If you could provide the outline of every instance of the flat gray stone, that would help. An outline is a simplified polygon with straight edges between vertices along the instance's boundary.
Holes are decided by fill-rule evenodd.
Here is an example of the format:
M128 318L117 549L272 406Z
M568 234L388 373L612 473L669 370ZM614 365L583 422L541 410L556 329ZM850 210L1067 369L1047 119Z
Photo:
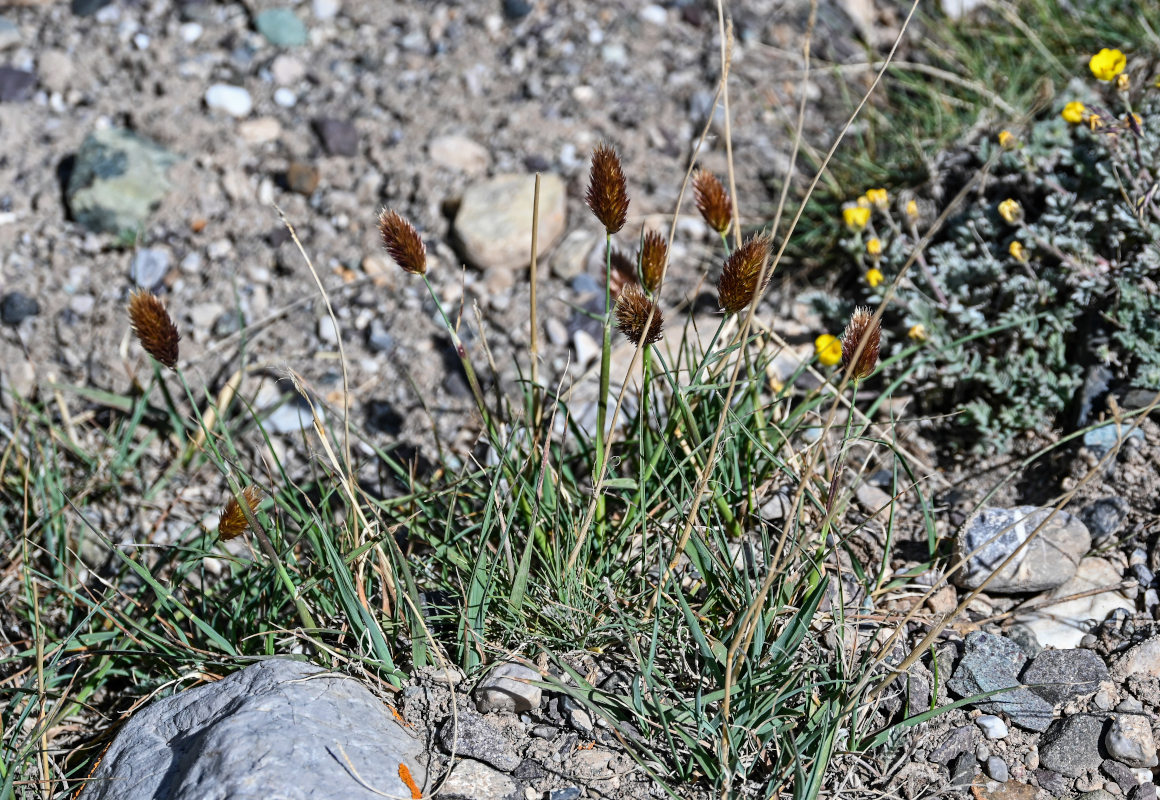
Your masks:
M1022 682L1035 693L1054 705L1097 691L1100 682L1109 678L1109 672L1100 656L1091 650L1080 649L1044 650L1023 671Z
M436 800L524 800L522 793L514 780L507 775L477 761L465 759L455 765L436 797Z
M1079 777L1089 770L1096 770L1103 761L1100 751L1099 744L1104 723L1103 718L1088 714L1076 714L1053 723L1041 737L1038 746L1041 766L1071 778Z
M993 594L1035 593L1053 589L1065 583L1074 575L1080 560L1091 547L1091 536L1086 526L1076 517L1066 512L1057 512L1025 549L987 584L986 591ZM966 559L963 569L955 575L955 582L963 588L977 589L1031 534L1051 513L1051 509L1028 506L985 509L965 526L956 538L956 559Z
M1017 675L1026 662L1026 657L1018 645L1002 637L978 631L966 637L966 651L947 685L949 689L963 698L984 693L993 693L989 698L976 701L972 705L990 714L1006 713L1015 725L1028 730L1044 731L1051 722L1053 710L1052 705L1020 684Z
M411 797L411 793L398 774L403 764L421 788L426 776L418 760L426 748L411 737L377 697L356 680L327 673L321 667L287 659L268 659L218 681L156 701L132 716L119 732L80 795L80 800L141 800L146 797L173 800L293 800L328 797L350 800L381 800L382 796Z
M484 269L495 267L520 269L530 264L534 187L534 175L506 174L472 184L464 193L454 224L454 233L462 247L464 256L475 265ZM563 233L566 220L566 201L564 184L560 176L545 173L541 178L541 189L537 256L542 257Z
M109 128L95 131L85 139L76 156L76 161L66 189L66 196L72 218L91 231L119 234L137 232L171 187L167 172L179 158L156 143L125 129Z
M492 719L466 709L459 712L458 720L448 719L439 731L440 744L445 752L485 762L504 772L512 772L523 760L506 736L502 726Z
M304 46L308 41L308 33L305 25L290 8L279 7L265 10L257 14L255 21L255 27L272 45L284 47Z

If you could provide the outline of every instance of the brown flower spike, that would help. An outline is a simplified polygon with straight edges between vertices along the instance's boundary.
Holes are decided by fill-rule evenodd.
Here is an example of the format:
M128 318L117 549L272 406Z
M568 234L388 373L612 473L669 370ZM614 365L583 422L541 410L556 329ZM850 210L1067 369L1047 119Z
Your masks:
M718 283L719 305L726 315L737 313L749 305L768 283L772 275L772 265L766 266L770 254L771 240L768 236L761 234L752 237L746 241L729 256L722 269L722 273ZM762 285L757 284L764 266L766 271Z
M661 339L663 327L662 313L656 303L647 297L638 284L630 284L622 291L615 308L618 329L634 344L653 344ZM653 320L648 321L651 312Z
M695 203L705 221L719 234L723 234L729 229L732 219L732 205L729 195L720 181L714 174L699 168L693 177Z
M241 507L236 498L231 496L222 510L220 515L218 531L220 540L227 541L235 538L245 533L249 528L249 523ZM257 486L248 486L241 493L251 513L255 513L261 501L261 493Z
M591 162L589 184L586 195L586 203L610 235L619 232L626 222L629 200L626 189L626 179L618 156L611 146L601 143L594 149Z
M147 290L139 289L131 293L127 307L132 329L144 350L159 362L170 369L175 369L179 354L179 342L180 336L174 323L161 300Z
M618 297L625 287L629 285L634 285L639 283L635 264L628 254L618 249L613 247L609 256L610 267L610 282L609 286L611 295L614 300Z
M850 369L850 364L854 364L851 376L855 381L869 377L876 367L879 355L881 328L880 321L875 320L871 309L867 307L858 307L854 312L841 338L842 356L842 365L844 369ZM864 342L859 354L859 345Z
M423 275L427 270L425 245L413 225L394 210L384 209L379 215L378 224L383 246L394 261L405 271L412 274Z
M651 293L655 293L659 290L664 273L667 259L667 245L663 235L651 230L644 234L640 255L640 268L643 286Z

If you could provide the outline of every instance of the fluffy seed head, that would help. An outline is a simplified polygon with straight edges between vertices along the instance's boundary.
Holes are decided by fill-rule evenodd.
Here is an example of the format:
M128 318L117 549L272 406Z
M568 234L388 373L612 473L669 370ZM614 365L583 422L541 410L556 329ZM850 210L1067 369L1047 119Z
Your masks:
M159 362L170 369L175 369L179 353L179 342L180 336L174 323L168 314L162 301L150 292L139 288L131 293L127 307L132 329L143 349Z
M879 353L881 330L880 322L873 319L873 311L867 307L857 307L854 312L841 338L842 363L843 369L850 369L853 363L852 378L856 380L864 379L872 374L877 364Z
M760 292L764 290L772 275L772 265L766 266L770 254L771 240L768 236L762 234L751 237L730 255L723 266L718 284L719 302L721 308L727 315L737 313L750 304ZM764 266L766 270L763 283L757 284Z
M664 273L667 260L667 243L661 234L651 230L644 233L640 256L640 269L643 285L651 293L655 293L659 290Z
M236 497L231 496L222 510L220 515L218 531L220 540L227 541L244 534L249 528L249 523ZM245 488L241 493L251 513L255 513L261 501L261 493L258 487L252 485Z
M383 246L394 261L406 272L420 275L425 274L427 268L426 259L426 248L420 236L412 224L394 210L384 209L379 215L378 224Z
M732 218L732 205L729 195L720 181L714 174L699 168L693 177L695 203L705 221L718 233L723 234L729 229Z
M586 195L586 203L597 218L604 226L608 234L616 234L626 223L629 200L626 187L626 179L618 156L611 146L601 143L594 149L591 162L589 184Z
M634 344L653 344L662 338L663 322L661 311L655 302L647 297L638 285L633 284L626 287L619 297L615 310L618 329ZM652 320L647 322L651 312Z

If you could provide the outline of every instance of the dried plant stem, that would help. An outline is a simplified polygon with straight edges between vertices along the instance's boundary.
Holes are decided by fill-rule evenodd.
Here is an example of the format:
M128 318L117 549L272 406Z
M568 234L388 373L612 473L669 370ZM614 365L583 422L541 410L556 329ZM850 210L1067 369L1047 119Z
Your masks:
M483 419L490 442L499 452L501 448L501 442L491 414L487 406L470 357L454 326L447 315L439 298L425 273L421 276L438 311L443 321L464 371L478 409Z
M540 201L541 175L537 172L535 176L529 277L530 285L529 311L530 329L530 368L532 400L532 415L531 424L534 430L538 430L541 422L542 414L542 400L539 382L538 344L537 273L538 225Z

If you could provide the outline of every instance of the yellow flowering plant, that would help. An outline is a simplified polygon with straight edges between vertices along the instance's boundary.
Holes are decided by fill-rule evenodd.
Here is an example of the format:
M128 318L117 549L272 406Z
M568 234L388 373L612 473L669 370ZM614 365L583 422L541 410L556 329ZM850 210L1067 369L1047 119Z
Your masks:
M868 285L872 288L876 288L884 281L885 277L881 270L874 268L870 268L865 274L865 279Z
M822 334L815 339L815 350L819 363L827 367L833 366L841 362L842 358L842 344L839 337L829 334Z
M1089 67L1093 75L1099 80L1107 82L1116 78L1126 68L1126 56L1118 49L1103 48L1089 59Z
M847 228L855 233L865 229L870 220L870 207L854 205L856 206L849 206L843 209L843 220Z
M1061 113L1062 118L1069 123L1073 125L1078 125L1082 123L1086 113L1086 109L1083 103L1078 101L1071 101L1066 104Z

